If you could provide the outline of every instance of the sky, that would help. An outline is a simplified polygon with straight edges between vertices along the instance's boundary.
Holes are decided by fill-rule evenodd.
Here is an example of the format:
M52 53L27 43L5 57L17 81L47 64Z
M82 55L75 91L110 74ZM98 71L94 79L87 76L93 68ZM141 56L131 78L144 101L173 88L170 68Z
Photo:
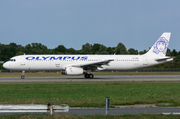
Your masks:
M178 35L180 35L179 28L180 30L180 0L0 0L0 44L8 44L13 42L19 45L25 46L25 45L33 43L40 43L46 46L51 49L55 48L59 45L63 45L67 48L73 48L77 50L81 49L83 44L89 43L93 45L93 44L97 43L105 45L107 47L116 47L119 42L123 43L127 49L133 48L139 51L148 50L162 34L164 32L172 32L171 37L169 45L169 49L180 51L180 41Z

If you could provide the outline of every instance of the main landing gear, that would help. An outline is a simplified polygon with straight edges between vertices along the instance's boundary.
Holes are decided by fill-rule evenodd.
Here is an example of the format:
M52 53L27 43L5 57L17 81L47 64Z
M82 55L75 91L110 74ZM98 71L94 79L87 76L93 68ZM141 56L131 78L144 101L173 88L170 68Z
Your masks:
M92 74L86 74L88 73L84 74L84 77L87 78L93 79L94 77L94 75Z
M22 74L21 79L24 79L25 78L24 73L25 75L25 71L22 71Z

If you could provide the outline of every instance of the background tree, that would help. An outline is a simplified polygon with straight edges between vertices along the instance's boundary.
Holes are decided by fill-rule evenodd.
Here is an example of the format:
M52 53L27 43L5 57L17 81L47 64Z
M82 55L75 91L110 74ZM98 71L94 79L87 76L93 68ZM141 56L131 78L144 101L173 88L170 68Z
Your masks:
M129 54L132 54L137 55L138 54L138 50L136 50L132 48L131 47L128 51Z
M171 56L171 51L168 47L167 49L166 56Z
M11 56L15 56L17 51L17 44L15 43L10 43L9 46L8 50L9 48L9 54L7 55Z
M3 61L7 61L10 57L8 53L9 53L8 45L2 45L1 43L0 48L0 60Z
M126 48L123 43L118 43L117 47L115 49L115 53L118 54L128 54L127 50L126 49Z
M32 54L32 48L30 44L27 44L25 47L25 53L28 54Z
M24 47L21 45L17 45L17 49L16 56L18 55L22 55L25 54L25 47Z
M77 54L77 51L75 49L71 48L70 48L66 50L66 54Z
M91 54L92 45L91 45L88 43L86 43L86 44L82 46L81 53L82 54Z
M103 45L100 45L99 53L102 54L108 54L107 49L107 47Z
M178 53L177 52L174 48L172 52L171 51L171 56L177 56Z
M94 54L99 54L100 46L102 45L98 44L94 44L92 47L92 49L91 53Z
M108 47L107 50L108 54L114 54L115 52L115 47Z
M32 43L27 45L26 45L24 49L24 52L26 54L47 54L48 53L48 49L47 46L43 45L40 43ZM23 52L23 50L21 50L20 53ZM21 49L23 49L22 46Z
M54 49L54 54L65 54L67 49L66 49L64 45L60 45Z
M147 51L145 50L141 51L138 53L141 55L147 53Z

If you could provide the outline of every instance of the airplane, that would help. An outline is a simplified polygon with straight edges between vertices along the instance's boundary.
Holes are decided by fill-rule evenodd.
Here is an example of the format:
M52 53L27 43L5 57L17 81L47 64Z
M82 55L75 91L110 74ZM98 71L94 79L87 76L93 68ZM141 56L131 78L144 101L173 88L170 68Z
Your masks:
M90 72L99 71L121 70L130 70L142 68L156 65L161 64L167 62L173 61L173 58L171 57L166 56L166 54L171 34L170 32L164 32L151 48L148 52L142 55L21 55L13 57L8 61L3 64L3 67L10 70L15 70L22 71L22 75L21 78L24 79L25 77L25 71L61 71L61 74L66 75L80 75L84 74L84 77L92 79L95 76Z

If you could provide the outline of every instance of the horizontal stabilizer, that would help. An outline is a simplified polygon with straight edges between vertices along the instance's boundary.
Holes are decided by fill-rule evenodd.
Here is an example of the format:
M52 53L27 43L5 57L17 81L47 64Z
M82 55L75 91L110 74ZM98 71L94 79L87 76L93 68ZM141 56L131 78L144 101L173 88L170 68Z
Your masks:
M174 57L165 57L163 58L159 58L155 60L157 61L165 61L171 59L173 60Z

